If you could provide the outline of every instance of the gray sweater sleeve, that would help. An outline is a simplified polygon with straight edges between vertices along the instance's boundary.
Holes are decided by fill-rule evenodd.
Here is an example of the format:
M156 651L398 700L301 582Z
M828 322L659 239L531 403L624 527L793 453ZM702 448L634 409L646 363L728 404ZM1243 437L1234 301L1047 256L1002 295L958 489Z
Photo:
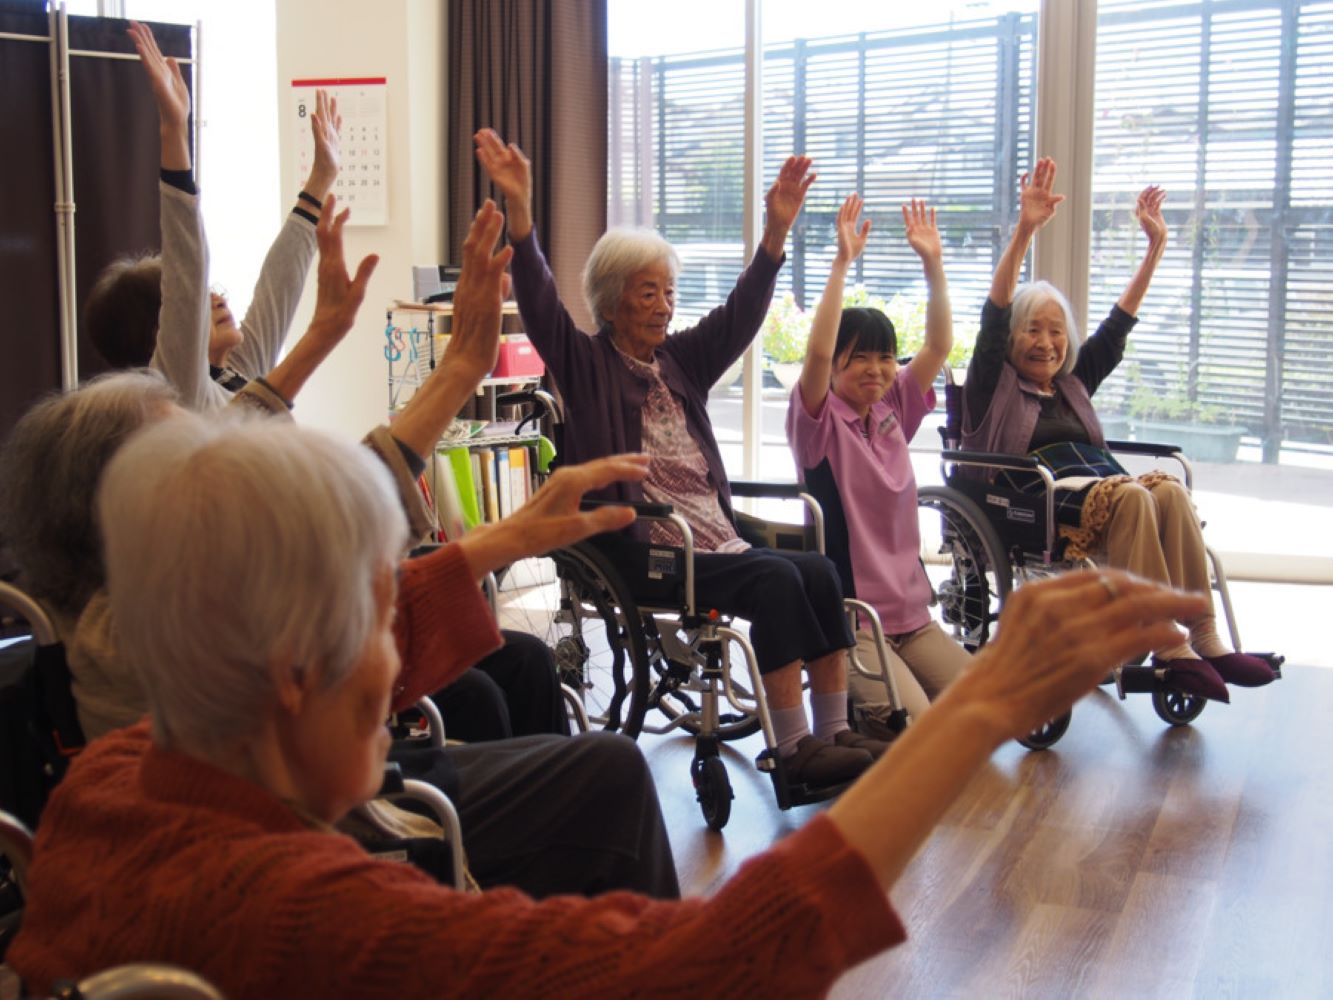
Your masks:
M250 380L263 375L275 366L301 297L306 277L316 250L315 226L294 213L289 213L263 263L249 306L240 326L245 339L229 356L229 366Z
M162 298L157 342L150 365L165 375L179 393L182 405L194 410L209 411L225 406L232 395L210 378L208 355L210 327L210 303L208 293L208 248L197 194L190 194L160 181L160 219L162 243Z

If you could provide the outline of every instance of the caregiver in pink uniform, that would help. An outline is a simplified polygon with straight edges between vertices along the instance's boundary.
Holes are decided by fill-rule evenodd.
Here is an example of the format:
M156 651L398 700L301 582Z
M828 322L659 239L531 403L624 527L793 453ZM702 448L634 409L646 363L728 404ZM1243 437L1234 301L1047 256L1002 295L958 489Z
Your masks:
M845 200L837 219L837 253L813 322L802 373L789 405L786 431L802 481L825 509L827 554L839 569L845 594L871 604L881 617L896 686L910 715L915 719L968 664L970 655L933 622L927 608L932 592L921 563L916 484L907 445L937 400L931 385L945 363L953 342L951 308L934 210L915 200L902 208L908 243L921 259L929 292L924 345L906 367L898 367L896 334L890 319L877 309L841 308L847 271L863 250L870 232L870 221L859 222L863 200L855 193ZM883 737L890 708L882 680L863 677L849 666L849 689L862 730ZM871 635L865 630L858 633L858 659L873 670L879 665Z

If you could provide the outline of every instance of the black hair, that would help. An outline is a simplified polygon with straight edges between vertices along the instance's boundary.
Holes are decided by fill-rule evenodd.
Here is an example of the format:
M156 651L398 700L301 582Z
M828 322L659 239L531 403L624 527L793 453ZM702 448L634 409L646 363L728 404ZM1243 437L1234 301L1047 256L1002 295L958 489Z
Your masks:
M865 307L851 307L843 310L833 353L834 362L855 350L878 354L897 355L896 331L890 319L881 310Z

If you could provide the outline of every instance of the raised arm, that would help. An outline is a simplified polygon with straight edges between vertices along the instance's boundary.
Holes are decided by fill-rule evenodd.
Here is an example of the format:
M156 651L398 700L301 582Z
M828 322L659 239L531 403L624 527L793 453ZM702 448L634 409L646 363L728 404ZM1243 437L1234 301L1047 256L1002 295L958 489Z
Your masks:
M802 207L806 194L817 175L810 171L812 160L804 156L791 156L784 162L774 183L765 196L765 226L760 245L774 262L782 262L786 238Z
M190 97L176 59L163 56L149 27L133 21L128 29L159 110L162 179L160 201L162 249L161 303L156 344L150 365L162 372L179 392L182 404L196 410L222 404L225 393L210 380L208 365L210 302L208 292L208 251L193 178L189 129Z
M913 199L910 205L903 205L902 210L907 241L921 259L928 288L925 337L923 345L908 366L909 373L923 394L927 393L940 371L947 362L953 343L952 314L947 280L942 261L942 243L936 224L936 212L933 207L927 211L924 202Z
M829 391L835 344L841 317L846 276L850 266L863 252L872 225L869 218L858 224L864 201L857 193L847 196L839 211L836 223L837 251L812 323L800 378L801 400L806 412L813 417L819 413Z
M268 370L276 364L299 304L317 241L313 228L318 224L328 196L339 173L341 116L335 99L322 90L316 90L314 110L309 116L315 156L309 176L265 257L250 302L240 326L243 341L224 359L217 357L219 345L216 341L210 346L210 363L219 366L225 363L244 376L253 377Z
M1162 188L1154 185L1146 188L1139 194L1135 208L1135 215L1148 240L1148 246L1138 268L1117 303L1122 310L1131 316L1136 316L1166 247L1168 239L1168 231L1161 209L1166 193Z
M365 294L368 282L378 262L378 255L369 255L361 261L354 276L348 275L343 246L343 232L349 213L346 209L336 215L336 196L328 194L323 215L316 230L320 253L317 280L317 299L314 314L306 332L284 359L265 378L268 386L290 406L308 379L351 329Z
M828 814L850 842L864 854L886 888L891 886L975 771L1004 740L1019 736L1063 711L1103 677L1107 669L1145 650L1180 640L1173 620L1188 620L1206 610L1206 597L1182 594L1111 570L1074 572L1023 587L1008 599L996 636L923 717L894 742L888 753L831 807Z
M478 131L474 136L475 150L478 161L492 182L504 197L508 224L508 232L512 240L521 241L529 235L533 228L532 205L532 179L530 162L516 144L506 144L493 129L486 128Z
M475 216L463 247L463 264L455 292L451 336L442 360L425 384L412 397L392 425L393 437L424 459L430 456L446 427L475 390L478 384L494 367L498 356L502 301L509 282L504 272L513 252L509 247L493 251L506 218L488 198Z
M1035 235L1055 214L1058 206L1066 197L1052 193L1057 168L1053 159L1046 157L1038 160L1031 175L1024 173L1020 179L1020 215L1010 241L996 268L989 297L994 304L1002 309L1008 307L1012 301L1024 259Z

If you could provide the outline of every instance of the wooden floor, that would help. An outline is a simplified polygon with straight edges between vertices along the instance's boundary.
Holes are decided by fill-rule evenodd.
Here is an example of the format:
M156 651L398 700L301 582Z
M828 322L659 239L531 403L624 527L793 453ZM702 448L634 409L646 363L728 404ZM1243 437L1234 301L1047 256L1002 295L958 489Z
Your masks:
M1078 704L1068 735L1050 751L1031 754L1015 744L1002 747L960 798L891 895L911 935L905 945L849 972L835 989L834 997L1333 997L1333 670L1288 665L1283 680L1264 689L1235 691L1232 706L1210 705L1193 726L1173 730L1157 718L1146 695L1120 702L1104 688ZM817 806L779 812L768 779L753 768L758 737L739 744L725 757L736 794L731 822L722 835L707 833L689 787L689 738L644 736L641 741L657 778L684 889L688 894L708 894L746 858L806 821Z

